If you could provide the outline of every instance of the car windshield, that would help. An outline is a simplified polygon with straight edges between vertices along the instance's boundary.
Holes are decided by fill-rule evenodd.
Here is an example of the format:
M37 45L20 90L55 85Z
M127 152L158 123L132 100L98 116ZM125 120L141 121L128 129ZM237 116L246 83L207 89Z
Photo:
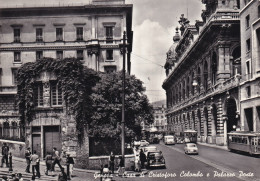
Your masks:
M149 147L145 148L145 151L156 151L157 150L156 147Z
M196 145L194 144L188 144L187 147L196 147Z
M163 155L159 152L153 152L149 154L149 157L152 158L161 158L162 156Z

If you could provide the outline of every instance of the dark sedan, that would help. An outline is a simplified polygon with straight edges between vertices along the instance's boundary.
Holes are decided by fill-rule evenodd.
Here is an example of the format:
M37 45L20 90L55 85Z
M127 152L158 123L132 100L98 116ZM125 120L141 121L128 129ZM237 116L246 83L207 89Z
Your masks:
M161 151L154 151L152 152L148 152L147 155L147 166L148 168L155 167L161 167L166 168L166 165L165 160Z

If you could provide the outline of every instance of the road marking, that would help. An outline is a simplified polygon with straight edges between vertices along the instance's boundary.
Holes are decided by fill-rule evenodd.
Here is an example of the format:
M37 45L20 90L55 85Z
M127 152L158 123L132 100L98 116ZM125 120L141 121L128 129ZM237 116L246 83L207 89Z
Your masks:
M214 163L210 161L199 156L194 156L186 155L189 156L191 158L195 159L206 164L215 168L225 173L235 173L235 177L241 180L246 181L260 181L260 179L247 177L240 177L238 176L238 172L225 167ZM174 150L180 153L185 154L184 151L178 148L176 148L169 146L164 145L164 146Z

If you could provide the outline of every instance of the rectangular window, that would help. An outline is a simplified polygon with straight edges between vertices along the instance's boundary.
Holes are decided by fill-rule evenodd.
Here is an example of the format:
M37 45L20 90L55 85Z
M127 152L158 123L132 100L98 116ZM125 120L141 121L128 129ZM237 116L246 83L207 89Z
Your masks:
M246 40L246 49L248 53L251 49L251 43L250 38Z
M111 61L113 60L113 50L106 50L106 60Z
M106 29L106 38L107 42L106 40L107 43L112 43L113 41L113 27L111 26L107 26Z
M37 61L43 58L43 51L36 51L36 61Z
M59 85L56 83L51 83L51 105L54 106L58 106L62 105L62 91L60 85Z
M12 69L12 81L13 85L17 85L17 71L19 70L15 69Z
M105 72L108 73L112 73L116 72L116 66L105 66L104 69Z
M63 60L63 51L57 51L56 54L56 58L61 60L62 58Z
M79 60L83 60L84 59L83 54L83 50L77 50L77 59Z
M248 60L246 63L246 73L248 78L249 78L248 74L249 76L251 72L250 69L250 62Z
M250 98L251 96L251 87L249 86L247 86L246 89L247 94L247 98Z
M247 15L246 18L246 28L249 28L250 24L250 15Z
M20 29L16 29L18 28L14 29L14 42L20 42Z
M39 107L43 106L43 85L41 84L37 84L34 88L34 95L35 105Z
M63 29L61 28L56 28L56 41L63 41Z
M36 28L36 42L42 42L43 40L43 32L42 28Z
M77 32L77 41L83 41L83 27L77 27L76 32L77 30L76 34Z
M21 52L14 52L14 63L20 63L21 61Z

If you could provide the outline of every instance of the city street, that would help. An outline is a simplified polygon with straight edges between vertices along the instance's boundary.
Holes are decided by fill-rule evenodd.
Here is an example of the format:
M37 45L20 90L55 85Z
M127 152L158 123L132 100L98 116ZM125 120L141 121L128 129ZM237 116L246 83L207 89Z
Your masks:
M154 169L150 170L147 174L136 177L132 177L133 175L129 174L128 178L114 177L115 180L142 180L146 181L151 180L178 180L182 181L190 180L194 181L198 180L207 181L211 180L218 181L235 181L239 180L250 181L256 181L260 180L260 174L259 172L260 162L259 158L253 157L246 155L235 153L229 152L229 151L217 148L214 148L202 145L198 145L199 151L199 155L185 155L183 149L185 144L167 145L167 146L162 143L160 144L156 144L157 148L162 151L166 161L166 169ZM95 175L89 171L79 170L75 170L73 180L78 181L88 180L89 181L100 180L100 178L94 178ZM30 179L32 174L28 174L23 171L27 163L20 161L14 160L14 173L22 173L25 179ZM59 173L59 169L58 166L55 173L55 177L49 176L45 176L44 173L45 165L41 165L41 172L42 176L40 180L57 180L57 176ZM0 175L8 175L8 168L0 168Z
M156 169L152 170L146 175L142 178L130 178L126 179L127 180L179 180L183 181L190 180L194 181L197 180L211 180L232 181L243 180L247 181L254 180L260 180L260 175L259 170L260 162L259 158L250 157L250 156L233 153L228 151L209 147L200 145L198 145L199 151L199 155L185 155L183 150L184 144L177 144L169 146L161 145L156 145L158 149L162 151L166 161L167 169ZM241 175L243 171L243 176L240 176L239 175L239 170ZM125 179L116 179L119 180L125 180Z

